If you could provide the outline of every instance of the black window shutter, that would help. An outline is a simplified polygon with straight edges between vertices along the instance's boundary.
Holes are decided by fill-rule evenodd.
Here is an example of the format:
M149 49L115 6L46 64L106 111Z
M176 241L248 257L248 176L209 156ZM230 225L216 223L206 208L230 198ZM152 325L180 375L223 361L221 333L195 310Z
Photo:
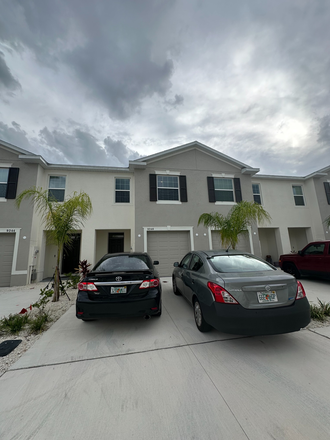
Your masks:
M215 199L214 181L213 177L207 177L208 192L209 198L209 202L211 203L215 203L216 200Z
M327 199L328 204L330 205L330 183L328 182L324 182L325 191Z
M238 203L242 201L242 196L240 180L239 178L234 178L234 183L235 195L235 199L236 203Z
M9 168L8 180L7 185L6 198L9 199L14 199L16 198L17 188L18 178L19 172L19 168Z
M150 194L150 201L157 201L157 193L156 174L149 174L149 178Z
M180 198L181 202L186 202L188 201L187 196L187 191L186 176L182 175L179 176L180 188Z

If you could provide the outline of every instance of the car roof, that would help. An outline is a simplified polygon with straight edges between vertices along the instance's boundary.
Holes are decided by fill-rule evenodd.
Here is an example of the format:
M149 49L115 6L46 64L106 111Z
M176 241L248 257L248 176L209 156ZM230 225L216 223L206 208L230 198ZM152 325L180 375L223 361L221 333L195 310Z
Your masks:
M102 258L118 256L141 256L141 255L150 257L147 253L143 252L123 252L119 253L111 253L105 254Z

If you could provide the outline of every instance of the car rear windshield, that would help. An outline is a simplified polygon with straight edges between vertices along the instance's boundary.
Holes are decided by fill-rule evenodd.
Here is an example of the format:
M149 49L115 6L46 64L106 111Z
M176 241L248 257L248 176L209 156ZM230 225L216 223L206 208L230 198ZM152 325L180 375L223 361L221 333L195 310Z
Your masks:
M150 259L145 255L123 255L119 256L108 256L97 263L91 272L106 272L129 271L138 271L151 270L152 266Z
M266 271L277 270L265 262L261 260L257 259L252 256L248 255L232 255L222 255L211 257L209 260L216 271L225 273L246 272Z

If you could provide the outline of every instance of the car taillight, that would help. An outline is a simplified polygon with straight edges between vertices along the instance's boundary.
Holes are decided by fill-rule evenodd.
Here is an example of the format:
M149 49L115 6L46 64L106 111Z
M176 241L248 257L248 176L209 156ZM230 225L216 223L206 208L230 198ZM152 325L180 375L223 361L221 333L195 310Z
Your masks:
M207 285L208 287L212 292L214 296L215 301L220 303L229 304L239 304L224 288L212 282L208 282Z
M98 291L98 290L94 283L88 282L79 282L77 288L78 286L78 290L83 291Z
M144 280L139 287L141 289L143 289L157 287L159 286L159 279L152 279L148 280Z
M305 292L303 286L300 281L297 281L297 287L296 300L303 298L307 297Z

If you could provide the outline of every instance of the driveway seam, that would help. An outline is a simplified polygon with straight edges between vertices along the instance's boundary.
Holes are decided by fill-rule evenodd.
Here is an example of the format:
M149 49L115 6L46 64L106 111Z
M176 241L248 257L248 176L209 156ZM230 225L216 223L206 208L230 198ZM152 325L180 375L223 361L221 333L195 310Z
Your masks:
M12 368L7 371L2 377L8 372L27 370L39 368L50 367L60 365L72 364L81 362L97 360L111 358L148 353L165 350L190 347L195 346L217 342L222 342L235 340L249 338L249 336L239 336L241 337L234 338L222 339L218 339L210 341L205 341L193 343L189 343L181 345L175 345L168 347L163 347L151 349L119 354L107 355L97 357L58 362L51 363L31 366L16 368Z

